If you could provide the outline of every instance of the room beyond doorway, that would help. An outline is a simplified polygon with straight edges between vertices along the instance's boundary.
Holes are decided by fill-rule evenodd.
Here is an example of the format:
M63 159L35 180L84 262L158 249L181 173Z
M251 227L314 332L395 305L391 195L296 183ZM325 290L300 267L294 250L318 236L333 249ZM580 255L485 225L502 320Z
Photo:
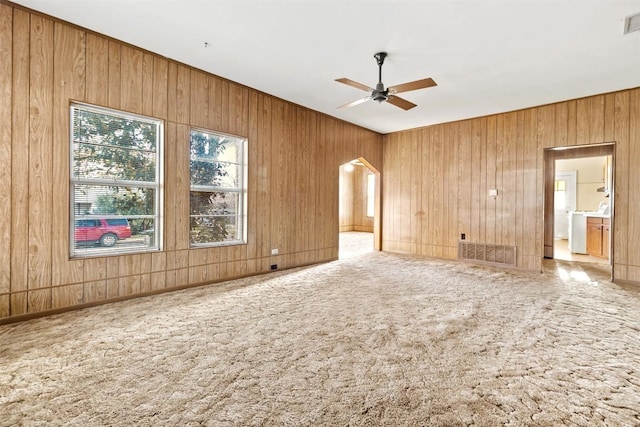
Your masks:
M340 166L339 171L339 226L337 231L340 233L339 250L341 254L355 252L362 253L362 248L355 249L360 244L369 244L368 251L381 250L380 237L380 173L362 157L350 161ZM366 237L357 234L362 232ZM342 233L356 233L346 235ZM352 241L357 238L357 242Z
M613 265L611 228L613 220L614 186L614 144L602 144L593 146L567 147L545 151L545 224L544 257L562 260ZM575 177L572 186L568 185L570 174Z

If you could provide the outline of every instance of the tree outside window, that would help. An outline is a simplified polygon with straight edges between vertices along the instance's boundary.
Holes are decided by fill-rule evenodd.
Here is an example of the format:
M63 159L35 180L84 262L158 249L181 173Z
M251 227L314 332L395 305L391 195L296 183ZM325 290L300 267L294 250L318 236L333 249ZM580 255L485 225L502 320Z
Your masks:
M247 140L244 138L206 131L192 130L190 136L190 162L191 182L190 205L190 241L192 246L204 246L246 243L246 148Z
M71 130L71 256L83 256L102 255L115 252L133 252L159 249L161 200L160 190L161 172L161 151L163 127L159 120L96 107L75 104L71 108L72 123ZM96 223L94 227L87 227L91 223Z

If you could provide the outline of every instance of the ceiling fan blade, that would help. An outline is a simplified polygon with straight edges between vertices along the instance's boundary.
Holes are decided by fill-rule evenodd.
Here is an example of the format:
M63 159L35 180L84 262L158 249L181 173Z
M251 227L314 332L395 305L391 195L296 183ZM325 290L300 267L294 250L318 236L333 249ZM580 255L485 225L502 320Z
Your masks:
M371 100L371 96L370 96L356 100L344 105L337 107L339 109L343 109L350 108L354 106L358 105L367 101Z
M371 88L365 85L349 79L345 78L341 78L339 79L335 79L335 81L360 89L364 91L372 92L374 88Z
M432 87L437 85L435 81L431 78L424 79L388 87L389 93L399 93L411 91L424 88Z
M416 107L416 104L414 104L402 98L398 97L394 95L389 95L386 102L390 103L393 105L403 109L406 110Z

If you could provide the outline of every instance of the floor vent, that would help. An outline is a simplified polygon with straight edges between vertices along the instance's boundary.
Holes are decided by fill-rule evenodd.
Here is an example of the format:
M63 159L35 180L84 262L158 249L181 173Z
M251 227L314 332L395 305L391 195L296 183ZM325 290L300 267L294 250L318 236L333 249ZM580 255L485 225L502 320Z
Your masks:
M516 246L510 246L469 242L465 241L459 241L458 250L458 258L460 259L477 261L500 265L516 266Z

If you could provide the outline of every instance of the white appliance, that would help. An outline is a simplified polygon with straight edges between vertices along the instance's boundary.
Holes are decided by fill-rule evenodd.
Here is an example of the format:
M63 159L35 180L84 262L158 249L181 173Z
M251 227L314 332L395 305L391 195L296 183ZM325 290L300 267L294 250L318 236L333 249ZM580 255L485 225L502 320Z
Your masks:
M586 217L583 212L570 212L569 217L569 236L568 240L569 250L571 253L586 254Z

